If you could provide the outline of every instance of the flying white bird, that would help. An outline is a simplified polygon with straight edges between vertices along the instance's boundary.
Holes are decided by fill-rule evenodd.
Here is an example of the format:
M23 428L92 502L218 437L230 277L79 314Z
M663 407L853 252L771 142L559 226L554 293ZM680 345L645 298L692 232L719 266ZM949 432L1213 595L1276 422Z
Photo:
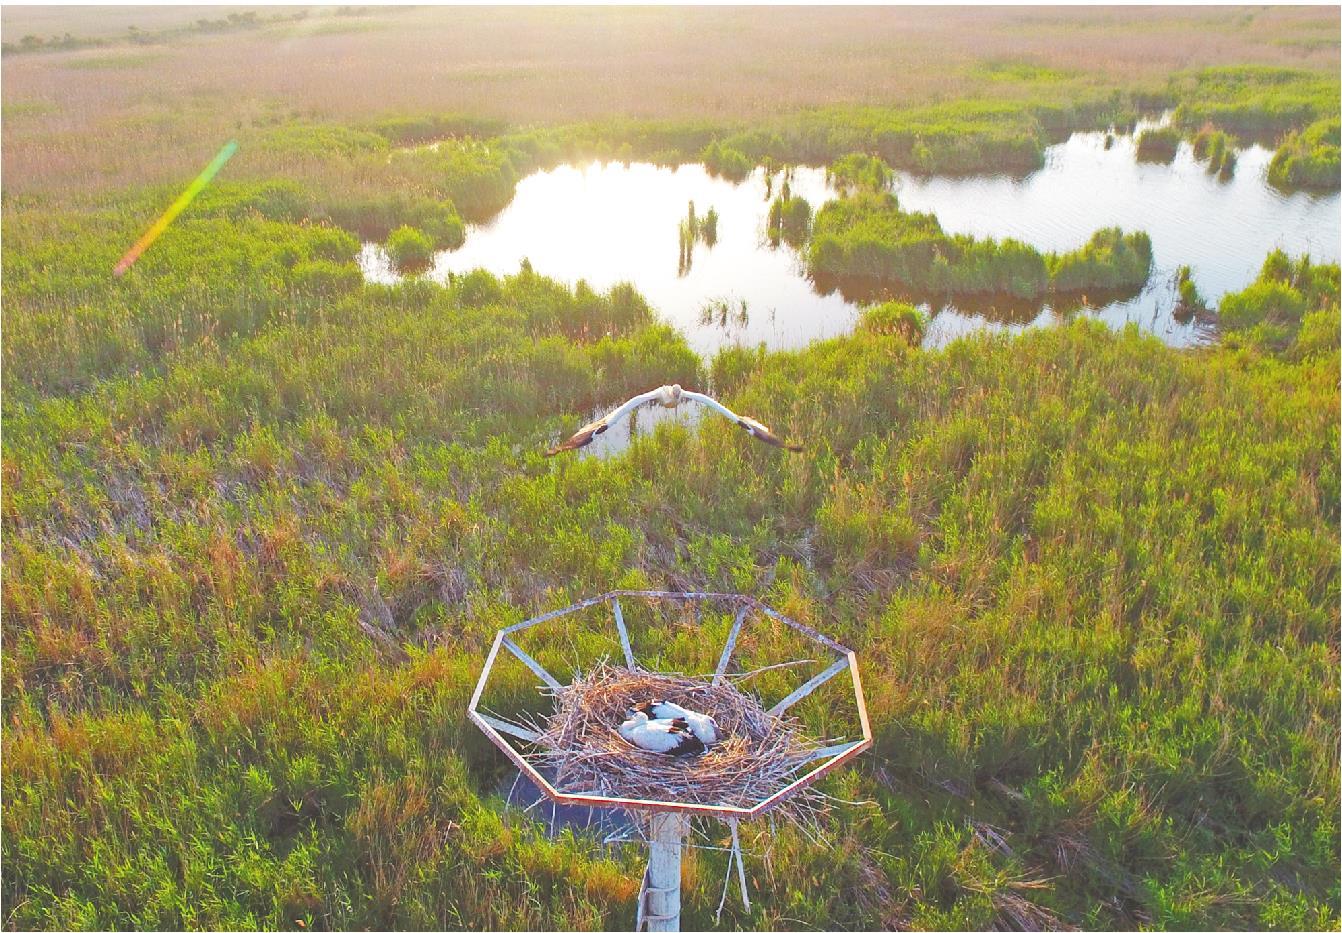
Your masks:
M702 404L731 420L754 437L768 444L795 452L802 451L802 445L787 443L771 432L769 428L754 419L737 414L707 395L682 389L680 385L666 385L634 397L603 417L584 426L569 439L547 451L545 456L553 456L561 452L583 447L641 405L655 401L667 408L675 408L683 401L694 401Z
M717 724L711 716L692 711L673 702L662 700L652 700L636 704L634 709L645 713L656 720L684 720L693 734L706 746L718 742Z
M704 743L691 732L685 720L650 720L645 712L635 711L619 728L620 735L635 746L651 751L677 756L695 754L704 751Z

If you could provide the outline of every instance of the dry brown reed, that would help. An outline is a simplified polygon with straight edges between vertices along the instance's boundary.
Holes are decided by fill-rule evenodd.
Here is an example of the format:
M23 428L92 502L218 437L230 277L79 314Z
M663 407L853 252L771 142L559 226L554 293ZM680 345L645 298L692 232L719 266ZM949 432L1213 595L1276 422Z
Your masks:
M1337 8L1278 7L1252 11L1231 7L1031 8L999 7L754 8L383 7L359 18L344 32L316 14L302 24L182 38L151 45L6 56L3 64L5 119L4 172L9 193L103 190L148 181L166 183L194 171L226 139L239 135L244 148L229 177L245 175L248 134L295 116L356 121L398 113L470 113L526 124L609 119L750 120L832 105L912 106L973 97L1000 99L1038 89L980 65L1007 62L1057 69L1074 81L1109 87L1162 86L1171 72L1202 65L1257 63L1336 71ZM172 26L176 20L135 9L8 7L2 16L6 38L17 42L24 34L124 35L130 21L147 30ZM1066 101L1081 85L1062 83L1056 97ZM189 24L199 13L177 6L179 19Z

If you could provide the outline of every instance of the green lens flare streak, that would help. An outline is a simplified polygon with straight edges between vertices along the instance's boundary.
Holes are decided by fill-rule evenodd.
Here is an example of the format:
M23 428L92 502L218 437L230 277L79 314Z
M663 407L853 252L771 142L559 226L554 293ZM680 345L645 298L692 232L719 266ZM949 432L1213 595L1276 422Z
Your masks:
M200 174L130 249L115 266L113 274L118 277L122 276L139 257L208 184L238 149L237 141L229 141Z

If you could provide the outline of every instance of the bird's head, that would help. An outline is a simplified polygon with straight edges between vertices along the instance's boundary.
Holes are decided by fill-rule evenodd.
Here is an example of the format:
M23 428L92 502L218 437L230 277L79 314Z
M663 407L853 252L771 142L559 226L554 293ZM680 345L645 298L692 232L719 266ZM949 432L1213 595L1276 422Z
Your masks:
M673 408L678 405L682 395L683 389L679 384L674 384L662 387L658 400L664 407Z
M648 713L636 708L627 712L626 724L632 723L635 724L643 724L649 721Z

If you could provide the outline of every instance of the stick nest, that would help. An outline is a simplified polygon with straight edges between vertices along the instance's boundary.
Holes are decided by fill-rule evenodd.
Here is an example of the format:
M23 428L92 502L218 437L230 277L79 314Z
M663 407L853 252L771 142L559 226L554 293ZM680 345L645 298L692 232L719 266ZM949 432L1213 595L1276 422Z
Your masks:
M819 745L803 736L796 718L768 715L757 698L728 683L714 684L705 679L629 670L603 663L555 693L556 711L539 726L537 763L555 775L554 784L562 792L671 802L750 807L792 783L802 770L807 754ZM720 739L699 756L677 757L641 749L626 741L617 730L634 704L648 699L667 699L715 718ZM820 795L805 789L793 794L779 806L782 814L795 817L815 809Z

